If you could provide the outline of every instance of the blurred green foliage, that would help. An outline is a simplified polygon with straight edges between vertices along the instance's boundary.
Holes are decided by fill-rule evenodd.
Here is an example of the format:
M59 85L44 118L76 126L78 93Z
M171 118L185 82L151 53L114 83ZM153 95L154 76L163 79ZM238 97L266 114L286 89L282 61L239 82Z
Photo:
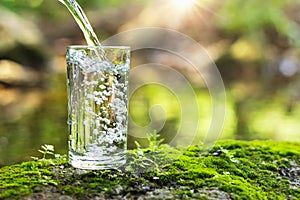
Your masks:
M267 0L263 1L259 0L253 0L249 1L241 0L227 0L223 3L221 11L218 14L218 18L220 27L225 31L231 34L238 35L249 36L255 39L261 39L265 40L268 38L260 38L265 37L264 32L268 29L273 29L283 36L288 38L291 46L299 47L300 45L299 37L300 37L299 25L294 22L286 13L288 8L292 8L298 4L299 6L299 1L295 0Z
M12 11L19 13L25 13L29 15L34 16L37 18L45 19L50 20L59 20L63 18L65 16L69 14L68 12L58 12L58 10L62 6L60 2L57 0L1 0L0 5L1 6L5 7ZM102 9L110 7L116 7L124 5L126 5L127 1L117 0L77 0L77 1L84 9L85 10L91 10ZM143 1L144 0L135 0L135 3L139 3Z

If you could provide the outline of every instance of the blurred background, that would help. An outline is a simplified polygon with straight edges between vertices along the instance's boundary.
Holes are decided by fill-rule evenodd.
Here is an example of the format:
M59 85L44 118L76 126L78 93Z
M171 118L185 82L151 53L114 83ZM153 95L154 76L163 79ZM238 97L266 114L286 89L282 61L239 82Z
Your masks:
M78 0L78 3L82 6L101 41L120 32L136 28L153 26L173 29L191 37L204 47L217 66L222 76L226 89L226 115L221 139L241 139L245 140L264 139L300 141L300 48L300 0L253 0L249 1L239 0L134 0ZM0 0L0 166L8 165L31 159L31 156L38 156L38 150L42 144L54 144L57 153L67 153L67 102L65 60L65 46L73 44L85 44L82 33L65 7L57 0ZM137 124L143 126L149 123L149 108L158 103L163 104L167 119L160 133L168 142L168 136L176 131L180 122L180 104L172 92L158 85L147 85L134 92L130 102L130 115ZM211 122L211 98L204 83L195 78L184 62L174 63L172 59L166 56L163 63L168 63L190 80L197 93L200 121L198 133L200 138L194 143L201 142L202 135L206 133ZM149 57L140 52L132 52L132 68ZM134 137L129 137L129 147L133 148Z

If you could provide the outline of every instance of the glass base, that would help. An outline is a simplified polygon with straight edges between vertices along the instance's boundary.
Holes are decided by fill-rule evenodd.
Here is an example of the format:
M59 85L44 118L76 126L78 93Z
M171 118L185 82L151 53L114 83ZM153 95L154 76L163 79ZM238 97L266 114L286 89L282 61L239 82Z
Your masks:
M69 164L76 168L90 170L94 170L113 169L117 169L124 165L126 162L126 154L123 153L118 155L110 156L109 157L107 156L103 157L102 155L99 159L91 159L93 158L87 156L75 155L74 153L70 152L69 153Z

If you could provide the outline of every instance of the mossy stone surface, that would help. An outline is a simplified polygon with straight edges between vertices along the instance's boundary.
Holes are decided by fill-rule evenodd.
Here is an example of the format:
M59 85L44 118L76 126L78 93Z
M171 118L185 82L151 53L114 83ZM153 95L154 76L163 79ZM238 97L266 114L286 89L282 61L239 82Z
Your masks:
M186 149L163 147L155 149L145 149L141 152L134 151L129 153L128 163L122 170L86 171L72 168L68 164L65 156L51 160L43 159L0 168L0 199L130 199L243 199L300 199L300 144L289 142L257 141L246 142L242 141L222 141L210 148L200 145L192 146Z

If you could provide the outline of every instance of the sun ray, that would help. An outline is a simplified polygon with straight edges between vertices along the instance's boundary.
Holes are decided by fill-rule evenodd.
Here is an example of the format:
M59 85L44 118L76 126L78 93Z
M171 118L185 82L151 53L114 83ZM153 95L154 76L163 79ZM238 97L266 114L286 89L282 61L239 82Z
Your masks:
M175 9L179 11L183 11L182 12L190 10L195 4L197 0L171 0L171 2L174 6Z

